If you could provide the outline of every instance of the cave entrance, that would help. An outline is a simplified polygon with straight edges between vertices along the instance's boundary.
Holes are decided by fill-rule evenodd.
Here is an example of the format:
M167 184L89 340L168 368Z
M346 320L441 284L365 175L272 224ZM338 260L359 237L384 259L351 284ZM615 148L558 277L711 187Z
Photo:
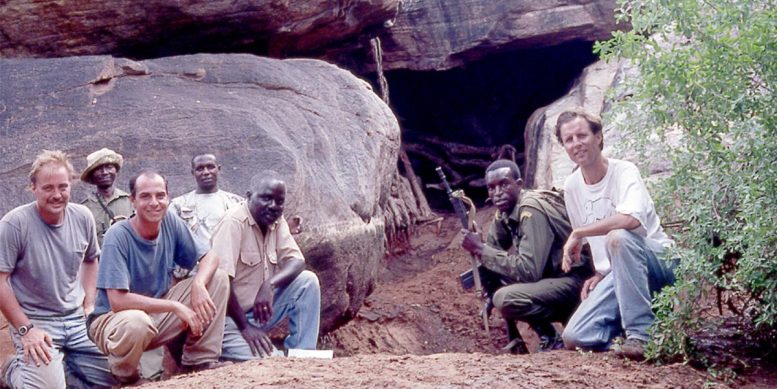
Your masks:
M438 210L449 210L450 206L444 191L439 188L435 168L441 164L455 189L462 189L480 205L485 202L487 195L483 177L485 168L495 157L502 145L510 145L514 148L516 161L523 170L525 165L524 154L524 129L529 116L537 109L551 103L564 95L585 67L598 59L592 52L593 42L578 41L547 48L521 50L487 56L466 66L445 71L421 71L399 70L386 72L393 108L402 128L403 143L416 174L423 182L425 194L432 208Z

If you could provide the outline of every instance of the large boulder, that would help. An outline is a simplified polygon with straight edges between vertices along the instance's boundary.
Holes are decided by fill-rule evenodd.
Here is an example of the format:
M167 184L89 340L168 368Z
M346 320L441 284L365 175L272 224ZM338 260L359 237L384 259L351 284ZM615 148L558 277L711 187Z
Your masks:
M395 16L400 0L357 0L341 1L319 0L183 0L179 1L163 0L60 1L56 0L12 0L0 2L0 57L55 57L92 54L108 54L147 58L190 53L244 51L255 53L269 53L274 56L315 51L338 42L355 38L364 30L375 26L382 27L385 21Z
M278 60L246 55L207 55L202 54L136 62L107 56L0 60L0 179L0 215L33 198L27 191L29 165L41 149L62 149L72 156L77 169L84 169L87 154L105 146L114 149L126 157L118 185L126 189L129 176L142 167L156 167L167 175L173 196L192 189L195 184L190 173L190 158L195 152L214 152L223 165L221 188L244 195L251 177L266 168L280 172L288 184L286 215L300 215L304 220L304 232L297 237L311 268L319 274L323 288L322 325L324 332L354 315L373 286L377 269L384 252L382 210L396 164L400 138L398 123L389 108L374 94L368 84L337 67L318 60ZM90 187L79 183L72 194L79 200Z

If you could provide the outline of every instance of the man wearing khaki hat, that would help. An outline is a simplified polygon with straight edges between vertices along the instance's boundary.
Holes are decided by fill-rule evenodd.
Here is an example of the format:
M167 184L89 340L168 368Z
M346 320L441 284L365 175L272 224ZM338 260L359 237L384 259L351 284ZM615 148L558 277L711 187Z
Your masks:
M94 216L96 222L98 239L101 246L104 233L115 221L126 219L134 213L129 198L129 194L115 187L114 184L123 163L123 157L111 149L103 148L87 156L87 166L80 177L83 182L96 186L96 191L90 193L81 203L87 207Z

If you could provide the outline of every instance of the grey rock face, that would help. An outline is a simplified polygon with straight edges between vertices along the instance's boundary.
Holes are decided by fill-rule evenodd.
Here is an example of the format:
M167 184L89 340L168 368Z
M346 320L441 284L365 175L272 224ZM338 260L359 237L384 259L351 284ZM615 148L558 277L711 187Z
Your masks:
M320 275L323 293L322 326L324 332L355 314L373 285L378 264L383 255L383 232L381 203L388 194L391 176L395 170L400 139L399 127L391 111L370 89L369 85L338 67L316 60L278 60L246 55L193 55L138 62L105 56L37 60L23 59L0 60L0 180L0 214L33 199L27 189L30 164L41 149L61 149L71 154L76 170L85 168L87 154L103 147L113 148L126 158L117 184L126 190L129 177L141 167L156 167L167 175L173 196L191 190L195 184L189 170L193 153L213 152L224 166L220 178L222 189L244 195L251 177L267 168L282 174L288 185L286 216L299 215L304 219L304 232L296 237L306 255L309 267ZM81 183L73 190L73 200L79 200L91 187Z
M119 54L146 57L168 56L172 53L222 52L235 50L276 54L309 52L343 40L352 39L364 30L373 26L380 26L395 15L399 0L356 0L342 1L314 0L185 0L179 1L161 0L132 1L128 0L95 1L11 0L0 3L0 57L56 57L95 54Z
M105 54L147 58L202 52L252 52L277 57L301 55L327 59L361 72L375 71L368 38L378 37L382 40L384 69L441 70L457 67L489 54L517 49L550 46L574 40L607 39L616 27L614 16L615 0L565 0L543 1L517 0L361 0L339 1L309 0L211 1L195 0L179 1L161 0L137 1L119 0L104 2L91 1L13 0L0 5L0 57L57 57L75 55Z
M421 0L404 0L392 27L382 30L380 34L384 52L384 69L440 70L456 67L488 54L513 49L549 46L573 40L592 40L609 38L611 31L616 29L614 16L615 0L572 1L476 0L451 0L443 1Z

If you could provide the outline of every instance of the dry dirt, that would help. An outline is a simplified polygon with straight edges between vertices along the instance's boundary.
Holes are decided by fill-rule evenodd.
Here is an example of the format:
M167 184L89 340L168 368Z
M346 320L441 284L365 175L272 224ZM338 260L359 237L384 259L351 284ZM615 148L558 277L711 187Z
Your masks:
M315 387L340 388L363 387L420 388L435 387L517 387L521 388L550 387L653 388L676 387L777 387L777 375L757 369L730 382L718 381L707 373L682 364L660 366L618 359L609 353L588 353L561 350L538 353L536 335L524 325L521 329L532 353L528 355L509 355L498 350L507 341L501 318L496 313L491 319L491 335L485 335L477 316L478 302L473 293L462 292L456 276L468 268L470 259L458 248L456 220L447 218L438 234L434 226L423 227L412 240L414 250L385 260L378 287L354 320L322 338L319 348L334 350L334 360L302 359L278 357L232 365L213 370L179 376L142 386L150 388L183 388ZM6 356L10 350L5 334L0 350ZM484 210L478 218L485 222L493 213Z

